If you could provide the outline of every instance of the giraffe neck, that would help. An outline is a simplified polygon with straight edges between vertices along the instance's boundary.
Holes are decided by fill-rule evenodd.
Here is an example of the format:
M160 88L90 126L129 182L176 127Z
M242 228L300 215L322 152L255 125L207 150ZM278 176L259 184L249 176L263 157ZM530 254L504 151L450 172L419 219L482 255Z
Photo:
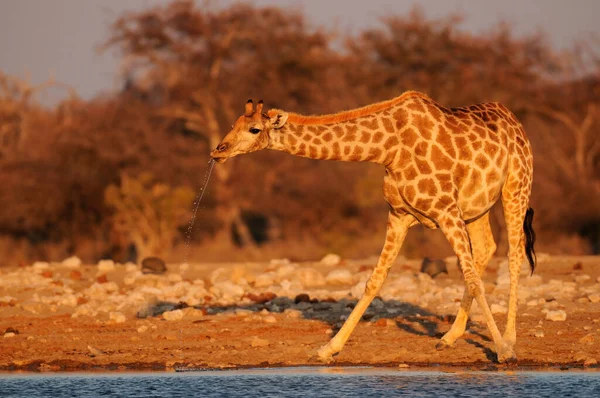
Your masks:
M272 130L269 148L289 153L295 155L314 159L352 161L365 161L388 165L393 161L397 152L398 134L390 119L386 111L371 114L340 122L318 123L319 117L307 117L291 114L285 125L280 130Z

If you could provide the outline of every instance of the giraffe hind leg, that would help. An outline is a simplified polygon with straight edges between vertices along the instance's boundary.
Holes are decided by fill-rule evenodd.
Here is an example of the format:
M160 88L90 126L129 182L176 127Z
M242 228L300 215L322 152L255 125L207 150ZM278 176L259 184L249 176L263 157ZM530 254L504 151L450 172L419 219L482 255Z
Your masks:
M450 209L442 216L438 220L441 229L450 243L459 259L465 282L466 288L470 296L474 297L485 317L487 326L495 345L498 361L500 362L515 361L516 357L513 350L504 340L499 331L485 297L485 291L483 283L475 268L472 253L468 231L459 209L455 207Z
M496 250L496 246L489 222L489 212L466 226L471 242L474 263L477 274L481 277L490 259ZM437 349L443 349L454 346L456 340L462 336L465 332L469 314L474 297L470 295L466 287L461 304L454 322L451 328L442 338L436 346Z

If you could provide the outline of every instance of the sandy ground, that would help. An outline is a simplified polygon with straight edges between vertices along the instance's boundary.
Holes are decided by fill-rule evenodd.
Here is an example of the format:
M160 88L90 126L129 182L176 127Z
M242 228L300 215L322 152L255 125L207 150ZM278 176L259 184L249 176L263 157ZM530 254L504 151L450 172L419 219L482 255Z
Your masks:
M38 371L206 369L322 365L312 359L317 349L329 340L350 312L375 260L340 261L334 257L321 262L296 264L284 261L256 264L217 264L169 265L166 275L143 275L134 264L118 265L107 262L96 265L80 265L76 259L69 259L61 264L38 263L27 267L0 270L0 370L21 370ZM463 367L475 369L494 369L509 366L497 364L493 346L479 310L474 308L467 332L454 348L438 351L434 346L450 326L462 295L461 278L453 259L447 259L448 273L432 278L419 272L421 261L399 259L378 299L374 302L342 351L330 366L365 365L404 367ZM535 277L522 276L516 350L519 367L585 367L597 370L600 356L600 257L552 257L541 255ZM485 275L487 295L501 331L505 325L506 287L505 259L494 258Z

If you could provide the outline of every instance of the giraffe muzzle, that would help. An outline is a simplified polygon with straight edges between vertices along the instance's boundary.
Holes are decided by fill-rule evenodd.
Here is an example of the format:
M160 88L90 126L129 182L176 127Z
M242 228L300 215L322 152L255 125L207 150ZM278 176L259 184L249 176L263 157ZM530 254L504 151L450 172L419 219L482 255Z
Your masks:
M216 148L216 149L211 152L210 155L212 159L219 163L221 163L225 162L228 157L224 152L230 147L227 143L220 143Z

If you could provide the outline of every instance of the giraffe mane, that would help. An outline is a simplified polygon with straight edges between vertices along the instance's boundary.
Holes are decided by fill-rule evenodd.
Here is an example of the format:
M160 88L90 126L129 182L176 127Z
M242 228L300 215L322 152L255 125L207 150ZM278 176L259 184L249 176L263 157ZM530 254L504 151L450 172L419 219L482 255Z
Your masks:
M365 116L369 114L385 110L405 100L412 98L421 98L430 100L430 97L422 93L414 91L407 91L399 96L392 99L369 105L363 107L331 114L315 116L309 116L288 112L288 123L305 125L326 124L331 124L348 121L354 119ZM268 116L272 117L282 110L272 109L268 111Z

